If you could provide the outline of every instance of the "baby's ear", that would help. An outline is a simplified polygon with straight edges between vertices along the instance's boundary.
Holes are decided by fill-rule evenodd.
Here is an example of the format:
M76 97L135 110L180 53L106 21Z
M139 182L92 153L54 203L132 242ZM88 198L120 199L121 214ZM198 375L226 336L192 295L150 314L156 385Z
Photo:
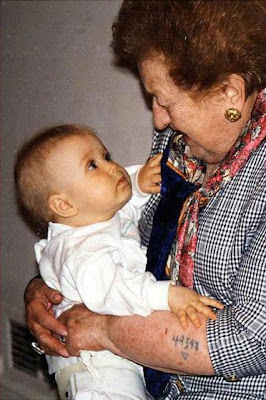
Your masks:
M76 215L78 211L76 207L65 195L61 194L54 194L49 197L48 201L48 205L51 210L55 214L64 218L72 217Z

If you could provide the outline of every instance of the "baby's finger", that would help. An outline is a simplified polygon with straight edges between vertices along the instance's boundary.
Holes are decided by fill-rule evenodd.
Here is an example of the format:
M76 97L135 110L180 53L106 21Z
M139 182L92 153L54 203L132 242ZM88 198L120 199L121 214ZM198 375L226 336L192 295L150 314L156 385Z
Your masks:
M201 302L196 302L195 305L195 309L199 312L206 316L208 318L213 319L211 320L216 320L216 315L214 311L208 306L204 304Z
M161 176L161 164L157 164L157 165L150 166L149 164L149 172L151 176L157 176L155 175Z
M154 174L152 177L152 183L157 184L161 182L161 175L159 174Z
M148 162L151 166L155 166L156 165L161 161L162 157L163 154L161 153L159 153L149 159Z
M220 302L217 300L204 296L200 296L200 301L206 305L208 305L219 309L223 309L224 307L224 305Z
M179 310L176 314L181 325L183 329L186 329L187 327L187 316L185 311L183 310Z
M196 310L193 306L189 306L186 311L187 313L187 315L195 327L198 328L201 326L200 319L199 321L198 315Z
M149 191L148 193L152 194L156 194L161 192L161 186L159 185L155 185L150 187L149 186Z

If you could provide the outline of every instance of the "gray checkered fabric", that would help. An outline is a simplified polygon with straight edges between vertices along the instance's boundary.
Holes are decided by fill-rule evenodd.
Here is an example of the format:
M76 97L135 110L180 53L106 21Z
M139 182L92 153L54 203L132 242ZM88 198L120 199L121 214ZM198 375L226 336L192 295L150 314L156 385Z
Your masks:
M177 377L173 376L168 385L164 400L188 399L193 400L213 399L218 400L229 400L266 399L266 216L266 143L264 142L252 155L243 169L239 171L229 184L215 195L200 214L194 277L194 288L202 294L216 298L226 305L225 309L217 313L217 321L208 320L207 334L211 360L217 376L212 377L186 376L180 377L182 390L177 383ZM152 225L151 221L158 202L158 196L154 196L146 208L141 229L147 232L143 240L145 244ZM161 152L172 132L169 128L165 133L155 132L153 152L158 148ZM236 381L232 381L231 376L240 378Z

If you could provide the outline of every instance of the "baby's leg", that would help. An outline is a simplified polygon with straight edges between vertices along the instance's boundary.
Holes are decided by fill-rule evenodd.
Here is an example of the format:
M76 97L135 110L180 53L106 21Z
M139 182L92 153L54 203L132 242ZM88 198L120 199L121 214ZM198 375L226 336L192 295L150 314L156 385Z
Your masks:
M73 374L70 379L70 399L81 400L146 400L146 393L143 376L142 368L127 360L125 360L108 352L101 352L94 355L87 352L82 352L81 358L88 369L85 371L78 372Z
M107 393L103 391L94 391L92 392L87 390L83 390L83 391L78 392L75 398L75 400L145 400L146 398L135 397L135 396L130 394L129 398L126 394L108 393Z

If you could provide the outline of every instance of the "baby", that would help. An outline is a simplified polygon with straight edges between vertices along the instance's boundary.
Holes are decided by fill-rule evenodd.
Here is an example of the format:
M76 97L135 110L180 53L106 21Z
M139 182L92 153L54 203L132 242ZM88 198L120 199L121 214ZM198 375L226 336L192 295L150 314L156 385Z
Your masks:
M145 317L155 310L170 310L177 314L181 324L185 329L187 324L187 309L190 308L189 317L195 326L199 326L198 311L215 320L215 314L209 306L222 308L222 304L186 288L172 285L170 281L157 281L151 273L145 272L146 256L141 246L137 225L142 210L149 198L149 194L160 192L160 165L161 155L154 156L143 166L133 166L126 170L111 159L107 150L95 133L90 128L74 125L61 125L42 133L25 144L18 154L15 170L15 177L18 201L23 210L34 220L41 224L48 224L47 239L42 240L35 245L36 258L44 281L51 287L60 291L65 298L55 309L56 317L76 303L83 303L93 312L124 316L136 314ZM61 399L133 399L146 399L145 386L141 367L107 351L97 352L81 351L80 356L67 358L47 356L49 372L55 373L59 392Z

